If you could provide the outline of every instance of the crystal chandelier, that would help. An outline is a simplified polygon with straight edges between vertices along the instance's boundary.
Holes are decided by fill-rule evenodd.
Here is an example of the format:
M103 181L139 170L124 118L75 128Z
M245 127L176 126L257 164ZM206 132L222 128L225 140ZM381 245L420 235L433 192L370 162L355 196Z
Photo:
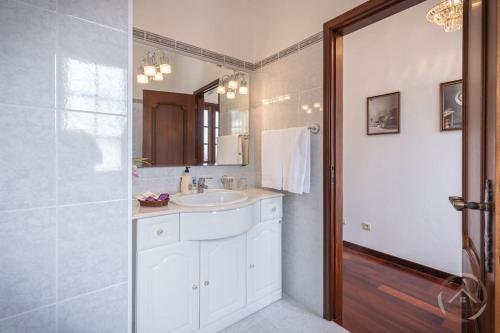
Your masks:
M168 58L162 50L157 49L152 51L148 51L145 56L137 70L137 82L141 84L146 84L150 82L150 80L157 81L161 81L164 79L163 74L169 74L172 72L172 68L169 62Z
M231 99L235 99L237 90L240 95L247 95L249 92L248 82L246 81L246 77L244 73L240 72L236 72L231 75L225 75L219 80L219 84L217 88L217 93L221 95L226 93L226 98Z
M462 28L463 22L463 0L443 0L438 4L430 9L427 15L427 20L430 22L440 26L444 26L444 31L449 32L456 31Z

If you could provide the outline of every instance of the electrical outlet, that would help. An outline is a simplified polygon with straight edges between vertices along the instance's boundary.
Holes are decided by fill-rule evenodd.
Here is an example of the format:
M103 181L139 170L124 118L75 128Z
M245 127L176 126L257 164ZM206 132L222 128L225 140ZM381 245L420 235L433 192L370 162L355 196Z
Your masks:
M369 223L365 223L365 222L361 224L362 229L366 231L371 231L371 224Z
M343 218L343 225L347 225L348 223L347 219L345 218Z

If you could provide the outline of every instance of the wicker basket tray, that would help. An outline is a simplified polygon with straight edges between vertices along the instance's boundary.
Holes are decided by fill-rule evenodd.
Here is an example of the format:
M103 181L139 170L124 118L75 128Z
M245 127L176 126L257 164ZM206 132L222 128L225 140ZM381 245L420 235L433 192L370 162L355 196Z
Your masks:
M165 200L159 201L150 201L138 200L140 204L140 206L147 207L160 207L167 206L169 201L169 199Z

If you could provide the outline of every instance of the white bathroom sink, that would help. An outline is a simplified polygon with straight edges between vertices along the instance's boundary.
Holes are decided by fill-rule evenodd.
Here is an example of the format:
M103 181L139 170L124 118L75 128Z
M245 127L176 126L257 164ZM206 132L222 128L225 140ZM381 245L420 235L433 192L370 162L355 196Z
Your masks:
M222 190L205 190L205 193L198 193L182 195L183 194L177 194L171 197L171 201L175 204L183 206L196 207L213 207L223 205L228 205L237 203L242 202L248 199L248 197L245 193L236 191Z

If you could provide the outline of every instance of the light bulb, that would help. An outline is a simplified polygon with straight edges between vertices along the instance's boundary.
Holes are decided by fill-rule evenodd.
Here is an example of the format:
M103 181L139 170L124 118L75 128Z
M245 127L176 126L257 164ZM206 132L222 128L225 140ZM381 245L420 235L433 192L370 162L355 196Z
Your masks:
M242 80L240 84L239 91L240 94L243 95L247 95L249 91L247 82L246 80Z
M224 94L226 93L226 89L224 85L220 84L217 88L217 90L216 90L218 94Z
M147 84L149 81L148 76L143 74L144 73L138 73L137 76L137 83L142 84Z
M160 72L164 74L168 74L172 73L172 69L170 64L168 63L163 63L161 64L160 65Z
M313 105L314 108L319 109L321 106L322 105L318 102L315 102Z
M163 75L162 73L158 71L159 72L156 72L153 78L154 81L162 81L163 79Z
M228 82L228 88L236 90L238 87L238 82L236 80L232 79Z
M249 92L248 87L244 86L240 86L239 91L240 94L243 95L247 95Z
M153 65L145 65L144 68L144 75L150 76L151 77L155 76L156 72L156 67Z
M236 95L234 90L230 89L228 90L226 95L227 99L235 99L235 95Z

